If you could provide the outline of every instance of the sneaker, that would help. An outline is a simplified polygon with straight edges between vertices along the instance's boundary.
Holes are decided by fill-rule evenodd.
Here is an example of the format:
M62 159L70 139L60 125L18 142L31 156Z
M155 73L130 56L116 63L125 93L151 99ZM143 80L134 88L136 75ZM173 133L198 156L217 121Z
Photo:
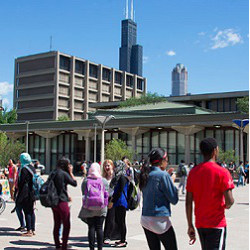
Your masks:
M21 231L21 232L25 231L25 227L20 227L14 230L17 231Z
M32 233L35 237L36 234L35 231L32 231Z
M127 246L127 242L119 242L118 245L117 243L115 247L119 248L126 247Z
M110 239L105 239L103 243L106 244L110 244L111 239L110 241Z

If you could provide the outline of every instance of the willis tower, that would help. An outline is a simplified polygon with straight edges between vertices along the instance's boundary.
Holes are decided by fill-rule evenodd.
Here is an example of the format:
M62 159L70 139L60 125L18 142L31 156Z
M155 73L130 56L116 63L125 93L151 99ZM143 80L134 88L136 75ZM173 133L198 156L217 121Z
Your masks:
M119 69L125 71L142 76L142 68L143 48L142 46L137 44L137 25L134 20L133 1L134 0L131 0L131 10L130 17L129 19L128 10L128 0L126 0L126 19L122 21L121 43L120 51L119 52Z

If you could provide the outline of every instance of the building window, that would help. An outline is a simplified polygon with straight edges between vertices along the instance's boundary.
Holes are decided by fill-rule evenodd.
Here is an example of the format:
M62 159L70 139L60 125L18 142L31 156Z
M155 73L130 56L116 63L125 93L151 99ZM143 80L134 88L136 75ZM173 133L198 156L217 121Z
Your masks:
M115 83L122 85L122 74L118 72L115 72Z
M212 101L206 101L206 109L212 109Z
M110 70L109 69L103 68L102 75L102 79L110 82Z
M60 55L60 69L61 69L65 70L70 71L70 58Z
M77 60L75 62L75 73L81 74L84 75L85 73L85 63L81 61Z
M133 80L132 76L128 75L126 77L126 86L131 87L132 89L133 85Z
M90 64L89 67L89 73L90 77L98 78L98 67L96 65Z
M141 79L137 79L137 89L142 90L144 90L144 81Z

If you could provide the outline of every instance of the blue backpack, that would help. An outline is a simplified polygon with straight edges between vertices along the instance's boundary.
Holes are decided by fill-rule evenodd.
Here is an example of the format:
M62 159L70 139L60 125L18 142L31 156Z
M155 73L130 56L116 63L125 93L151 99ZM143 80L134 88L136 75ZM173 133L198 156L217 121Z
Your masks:
M35 200L39 200L39 196L41 187L44 183L44 181L41 177L41 176L36 173L35 173L30 169L28 165L27 165L25 166L24 166L31 174L32 175L33 189Z

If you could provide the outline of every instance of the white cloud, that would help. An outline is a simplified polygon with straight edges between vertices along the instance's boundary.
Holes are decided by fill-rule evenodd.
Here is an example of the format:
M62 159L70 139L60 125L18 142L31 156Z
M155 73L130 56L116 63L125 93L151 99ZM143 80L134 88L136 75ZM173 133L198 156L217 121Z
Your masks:
M3 98L2 103L3 108L4 107L9 106L10 102L9 99L5 98Z
M0 82L0 95L7 95L7 94L12 92L13 90L13 84L11 84L7 82Z
M206 32L199 32L198 35L201 36L205 36L206 34Z
M143 56L143 64L144 64L148 63L149 59L149 57L147 56Z
M176 52L172 50L168 51L165 53L169 56L175 56L176 54Z
M211 47L211 49L215 49L224 48L229 46L233 46L239 43L242 43L243 41L243 40L240 34L238 33L233 29L224 29L226 30L221 30L217 31L216 35L211 38L211 39L213 43Z

